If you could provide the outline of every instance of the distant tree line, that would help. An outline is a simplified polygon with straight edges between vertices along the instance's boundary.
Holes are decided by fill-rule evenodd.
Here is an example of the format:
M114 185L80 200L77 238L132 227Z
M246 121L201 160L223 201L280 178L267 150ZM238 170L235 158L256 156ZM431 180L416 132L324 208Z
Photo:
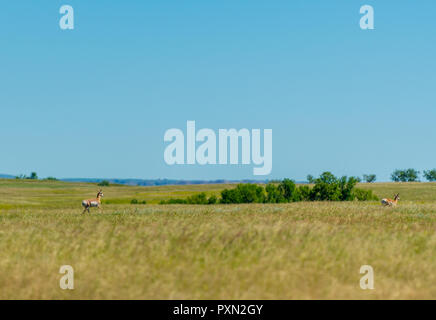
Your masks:
M376 175L374 174L364 174L363 176L363 180L368 183L372 183L376 181Z
M30 176L24 175L26 174L21 174L17 176L15 176L15 179L18 179L37 180L39 179L37 173L35 172L31 172ZM53 181L57 181L58 180L54 177L48 177L43 180Z
M391 180L395 182L420 182L420 171L412 168L408 169L396 169L391 175ZM436 169L429 170L423 170L423 176L427 181L432 182L436 181ZM375 182L377 178L375 174L363 174L363 182L371 183ZM307 181L311 184L315 184L315 178L311 175L307 175ZM360 182L360 178L355 178Z
M391 177L392 181L397 182L416 182L420 181L420 171L418 171L412 168L408 168L410 169L401 169L403 170L398 169L394 171L391 175ZM436 181L436 169L433 169L429 170L425 170L423 171L423 175L426 180L431 182Z
M391 180L395 182L416 182L420 181L420 171L410 168L408 169L396 169L391 175ZM276 187L281 189L285 188L284 183L286 184L289 179L286 179L282 181L277 180L269 181L267 186L268 190L264 190L265 197L268 199L275 199L277 192L274 188ZM173 199L168 201L179 203L215 203L219 201L213 197L205 199L206 194L197 197L184 199ZM428 181L432 182L436 181L436 169L423 170L423 177ZM324 179L329 174L333 176L330 172L324 172L318 179L309 174L307 177L308 184L320 184L320 179ZM39 180L38 176L36 172L32 172L29 176L22 174L15 177L17 179ZM371 183L375 182L377 178L375 174L364 174L363 177L363 182ZM299 195L295 197L305 199L308 197L308 192L304 187L308 186L300 186L298 189ZM111 184L108 180L102 180L97 185L107 187ZM253 183L239 183L240 188L252 188L243 186L256 185ZM362 181L359 177L351 177L354 184ZM48 177L43 180L57 181L56 177ZM235 195L226 193L224 197L232 197ZM344 178L337 179L335 176L335 179L340 180Z
M376 175L374 174L365 174L363 175L363 181L368 183L372 183L376 181ZM308 175L307 178L308 183L313 184L314 184L316 179L311 175ZM361 182L362 180L360 177L353 177L358 181L356 182Z
M424 170L423 175L424 173L424 176L427 180L433 182L431 181L436 181L436 169L431 169L433 170Z
M392 181L397 182L412 182L419 181L419 174L420 172L414 169L410 168L409 169L401 170L398 169L394 171L391 175L391 177Z
M36 172L31 172L30 176L27 176L23 174L19 175L14 178L18 179L25 179L34 180L38 180L38 177Z
M226 204L249 203L285 203L303 201L350 201L357 200L361 201L374 200L379 200L371 191L354 188L359 181L357 177L348 177L344 176L340 178L336 177L330 172L325 172L317 178L313 178L312 182L314 186L303 185L297 186L293 180L285 179L277 183L270 182L265 187L260 185L252 184L238 184L234 189L224 189L221 193L221 198L219 199L215 196L207 197L205 193L200 193L184 199L172 199L165 201L161 201L161 204L213 204L217 203Z

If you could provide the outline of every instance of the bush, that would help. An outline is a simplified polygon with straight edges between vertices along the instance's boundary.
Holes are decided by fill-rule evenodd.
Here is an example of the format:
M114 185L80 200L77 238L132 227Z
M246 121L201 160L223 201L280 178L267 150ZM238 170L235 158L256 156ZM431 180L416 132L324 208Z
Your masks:
M160 204L190 204L203 205L214 204L218 202L217 196L213 195L209 198L207 198L205 193L203 191L202 193L196 194L189 197L185 199L176 199L162 200L161 199Z
M314 181L315 185L312 189L310 195L310 199L313 201L337 201L341 200L341 191L339 187L339 183L336 177L332 173L328 172L324 172L321 176Z
M189 204L201 204L203 205L208 204L208 200L205 193L203 192L195 195L193 195L191 196L186 199L186 203Z
M213 194L210 198L209 196L208 203L209 205L216 204L218 202L218 198L214 195Z
M353 192L354 194L354 198L360 201L370 201L375 200L375 201L379 200L377 196L373 194L372 190L365 190L356 188Z
M279 185L278 188L279 190L286 202L293 202L300 201L300 196L297 188L293 180L288 179L284 179Z
M424 170L423 174L426 179L431 182L436 181L436 169L431 169L433 170L427 170L429 171Z
M328 172L324 172L321 176L314 181L315 185L311 190L309 198L313 201L350 201L354 200L354 196L353 191L355 186L359 180L355 177L348 177L344 176L340 178L335 177L332 173Z
M301 185L303 186L299 186L298 191L300 195L300 200L303 201L310 201L310 197L311 191L310 187L306 185Z
M344 176L343 177L339 179L339 186L341 191L341 195L340 200L343 201L350 201L354 200L355 197L353 191L354 188L357 183L360 182L360 179L355 177L351 177L347 178L348 177Z
M286 202L286 200L283 195L280 191L278 186L276 184L272 183L268 183L265 189L266 189L266 202L269 203L281 203Z
M363 176L363 180L368 183L372 183L376 181L376 175L374 174L367 174L369 175L364 174Z
M142 204L146 204L147 202L145 201L147 200L139 201L136 199L132 199L130 203L133 205Z
M219 201L223 204L240 203L242 203L242 198L239 192L235 189L224 189L221 193L221 201Z
M414 169L410 168L405 170L400 170L398 169L393 172L391 176L391 179L396 182L414 182L419 181L419 171L418 171Z
M360 179L354 177L349 177L344 176L340 178L335 177L331 172L325 172L318 178L313 180L315 185L312 189L308 185L296 186L294 181L289 179L285 179L278 184L271 182L264 187L253 184L239 184L233 189L224 189L221 193L220 203L225 204L254 203L279 203L303 201L351 201L355 199L363 201L378 199L369 191L354 188ZM209 199L204 192L189 197L185 200L181 199L170 199L166 201L162 200L160 204L214 204L218 202L217 197L213 195Z
M110 182L106 180L101 181L98 185L98 186L102 186L106 187L110 186Z
M264 188L260 186L253 184L238 184L236 188L231 190L226 189L221 192L221 203L225 204L238 203L261 203L265 202L266 197L265 196Z
M160 204L187 204L187 201L184 199L170 199L166 201L165 200L161 200Z
M51 181L57 181L58 179L54 177L48 177L44 180Z

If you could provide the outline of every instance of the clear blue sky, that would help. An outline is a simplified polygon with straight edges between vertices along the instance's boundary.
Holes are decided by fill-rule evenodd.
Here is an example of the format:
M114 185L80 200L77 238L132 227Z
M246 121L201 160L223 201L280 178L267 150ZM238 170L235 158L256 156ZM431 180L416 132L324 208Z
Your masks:
M37 171L40 176L70 177L169 178L183 179L254 178L251 166L167 166L163 159L165 131L170 128L185 129L187 120L195 120L198 128L248 128L273 129L273 170L269 178L291 177L297 180L329 170L339 175L360 175L364 173L376 173L380 180L387 180L393 169L411 167L421 170L436 167L436 87L436 1L417 1L233 0L87 1L83 0L47 1L3 1L0 11L0 148L0 172L15 174ZM63 32L59 27L59 9L65 3L75 8L75 30ZM373 5L375 10L375 30L364 31L359 28L360 5Z

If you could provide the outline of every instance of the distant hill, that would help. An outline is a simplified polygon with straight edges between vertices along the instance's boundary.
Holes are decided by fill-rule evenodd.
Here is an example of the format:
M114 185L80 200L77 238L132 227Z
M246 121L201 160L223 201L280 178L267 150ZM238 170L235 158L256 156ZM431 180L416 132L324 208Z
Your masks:
M0 174L0 179L14 179L15 177L16 176L5 174Z
M219 184L242 183L263 183L268 181L262 180L227 180L223 179L213 180L186 180L164 179L124 179L114 178L110 179L94 178L67 178L63 179L59 179L57 180L68 182L76 182L95 183L99 183L104 180L108 181L112 184L116 184L136 186L152 186L175 185L189 185L212 184ZM15 179L15 175L4 174L0 174L0 179Z
M113 184L117 184L137 186L152 186L175 185L190 185L213 184L219 184L242 183L264 183L268 181L262 180L227 180L223 179L213 180L186 180L164 179L102 179L80 178L72 178L70 179L60 179L61 181L74 182L79 182L98 183L104 180L108 181Z
M187 180L165 179L126 179L114 178L110 179L94 178L65 178L63 179L59 179L57 180L68 182L99 183L104 180L112 184L117 184L135 186L153 186L176 185L191 185L214 184L222 184L245 183L267 183L275 180L252 180L248 179L238 180L228 180L224 179L210 180ZM16 176L12 175L4 174L0 174L0 179L15 179ZM307 183L305 182L296 182L299 183Z

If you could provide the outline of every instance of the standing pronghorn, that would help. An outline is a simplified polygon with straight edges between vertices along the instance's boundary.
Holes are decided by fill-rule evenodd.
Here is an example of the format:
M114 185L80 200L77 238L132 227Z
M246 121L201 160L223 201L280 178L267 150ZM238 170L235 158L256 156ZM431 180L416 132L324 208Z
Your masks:
M395 195L393 200L388 198L385 198L381 200L382 205L387 206L396 206L398 201L399 199L400 201L399 193Z
M101 198L104 196L102 190L99 190L99 191L96 198L94 199L83 200L82 202L82 206L85 208L82 214L86 212L86 211L90 212L90 207L96 207L99 209L101 209Z

